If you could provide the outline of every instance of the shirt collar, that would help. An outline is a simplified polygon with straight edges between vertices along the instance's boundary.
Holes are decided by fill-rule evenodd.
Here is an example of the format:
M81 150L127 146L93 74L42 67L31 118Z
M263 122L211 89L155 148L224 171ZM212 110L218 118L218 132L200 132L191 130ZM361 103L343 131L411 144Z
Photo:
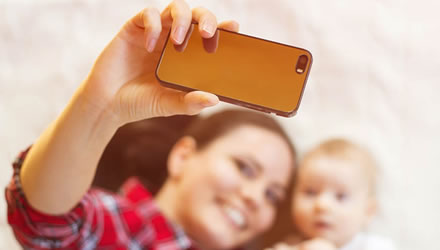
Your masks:
M154 207L154 209L158 216L156 216L151 220L152 225L155 229L157 241L156 249L160 250L164 250L187 249L195 250L193 244L189 238L184 231L182 227L174 223L169 220L163 215L154 201L153 196L146 188L137 177L131 177L122 185L120 190L121 194L134 203L145 202L151 202Z

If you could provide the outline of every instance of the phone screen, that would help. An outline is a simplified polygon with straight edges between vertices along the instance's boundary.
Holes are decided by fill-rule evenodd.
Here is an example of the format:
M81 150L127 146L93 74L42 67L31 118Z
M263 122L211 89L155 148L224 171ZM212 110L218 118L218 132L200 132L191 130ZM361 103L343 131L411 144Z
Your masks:
M168 38L155 74L163 85L185 91L200 90L216 94L221 100L267 112L271 112L284 116L290 116L296 113L301 99L312 61L312 54L307 50L234 32L218 29L216 34L211 39L203 39L198 30L197 24L193 24L182 46L175 46Z

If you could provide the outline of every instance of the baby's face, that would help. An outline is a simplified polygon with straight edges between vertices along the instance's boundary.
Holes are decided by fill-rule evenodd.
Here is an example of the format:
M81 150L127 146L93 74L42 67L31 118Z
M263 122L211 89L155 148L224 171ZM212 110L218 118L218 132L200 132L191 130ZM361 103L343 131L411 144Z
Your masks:
M366 172L357 162L348 160L337 159L322 155L306 160L299 169L297 181L295 186L292 210L293 219L298 230L307 238L311 238L320 237L329 240L338 246L342 246L351 240L355 234L363 228L373 213L374 207L373 199L369 191L369 183Z

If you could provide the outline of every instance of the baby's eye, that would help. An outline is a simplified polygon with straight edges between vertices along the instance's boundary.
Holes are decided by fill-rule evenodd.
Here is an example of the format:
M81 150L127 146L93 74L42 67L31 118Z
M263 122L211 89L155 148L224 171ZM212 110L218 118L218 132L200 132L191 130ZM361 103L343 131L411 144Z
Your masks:
M348 194L344 192L338 192L336 195L337 200L340 201L344 201L348 199Z
M311 197L316 196L318 192L314 189L312 188L307 188L303 191L306 196L310 196Z
M256 172L252 167L247 164L242 160L238 159L234 159L234 161L238 169L244 176L249 178L253 178L256 176Z

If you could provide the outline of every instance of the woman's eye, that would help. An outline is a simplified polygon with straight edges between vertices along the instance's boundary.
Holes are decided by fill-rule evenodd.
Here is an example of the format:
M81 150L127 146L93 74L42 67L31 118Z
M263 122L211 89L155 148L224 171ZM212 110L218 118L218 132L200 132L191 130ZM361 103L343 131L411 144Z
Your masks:
M245 176L249 178L254 178L256 175L255 170L250 166L243 161L239 159L236 159L235 162L237 167L241 173Z
M280 203L282 199L278 193L277 192L270 189L267 189L265 193L265 196L268 201L273 205L276 206Z
M343 201L347 200L348 196L346 193L342 192L338 192L336 195L337 200L339 201Z

